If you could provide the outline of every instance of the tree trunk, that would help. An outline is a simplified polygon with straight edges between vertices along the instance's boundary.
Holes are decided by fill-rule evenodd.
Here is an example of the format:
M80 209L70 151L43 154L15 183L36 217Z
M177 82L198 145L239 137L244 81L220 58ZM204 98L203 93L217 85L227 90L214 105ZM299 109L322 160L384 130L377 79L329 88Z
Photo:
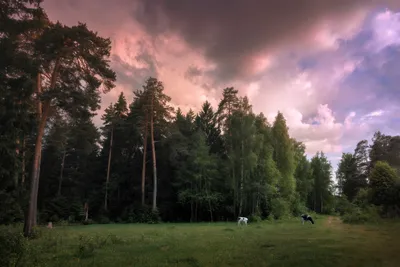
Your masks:
M198 202L196 199L195 206L195 222L198 222Z
M156 211L157 207L157 175L156 154L154 138L154 94L152 97L152 101L150 119L151 119L150 123L151 139L152 149L153 169L153 201L152 210L155 211Z
M37 217L38 219L37 212L37 202L39 186L39 180L41 168L41 162L42 150L39 155L38 167L37 174L38 179L35 186L36 197L36 201L34 203L34 209L36 212L34 219L34 224L36 227L37 223Z
M24 234L25 236L29 236L32 232L32 227L36 226L37 208L37 202L39 183L39 178L41 155L42 144L42 140L44 133L44 129L46 122L47 113L45 108L43 116L39 125L39 130L37 135L35 145L34 156L32 168L29 204L27 215L25 219Z
M320 196L320 213L324 212L323 211L323 204L322 193Z
M111 131L110 143L109 150L108 164L107 171L106 184L105 193L105 197L104 208L106 212L108 209L108 187L110 175L111 160L112 156L113 138L114 130L114 126L112 126Z
M35 145L32 167L29 204L27 215L25 218L24 229L24 236L30 236L32 232L33 227L36 226L37 210L37 203L39 183L39 176L40 166L42 147L42 140L50 108L51 99L47 99L44 104L44 107L42 107L42 103L40 97L42 92L41 81L41 76L40 71L37 75L36 93L37 101L37 117L39 122L38 127ZM51 77L50 85L50 89L54 88L56 83L59 65L60 65L60 59L57 57Z
M118 185L117 194L117 201L119 205L120 203L120 185Z
M61 192L63 177L64 166L66 154L66 149L63 154L61 166L59 181L58 190L58 195L61 196Z
M233 212L235 217L237 217L237 187L235 174L234 163L232 169L233 186Z
M193 200L191 200L190 207L191 213L190 220L191 224L194 220L194 204Z
M88 203L86 202L84 206L85 221L88 221L88 217L89 207Z
M21 173L22 173L21 181L21 185L23 186L25 182L25 181L26 161L25 157L26 153L26 138L24 135L23 139L22 150L22 169Z
M19 181L19 172L16 170L20 169L18 167L18 161L15 161L14 166L15 171L14 176L14 183L16 188L18 187ZM16 155L19 159L20 151L20 142L19 137L16 141Z
M27 212L25 217L24 228L24 236L30 236L33 228L36 224L36 208L35 210L37 199L36 185L38 178L38 171L40 159L42 140L44 133L45 120L43 120L42 113L42 104L40 99L41 89L41 78L40 73L38 73L37 80L36 90L37 98L37 110L38 130L35 143L34 155L33 159L31 177L29 204Z
M314 190L313 203L314 209L313 209L315 213L316 211L316 204L317 200L316 189Z
M241 142L241 171L240 184L239 201L239 216L242 216L243 203L243 199L244 175L244 160L243 156L244 152L244 145L242 140Z
M208 201L209 210L210 214L210 221L213 222L213 217L212 208L211 201L208 194L208 190L206 190L206 194Z
M143 207L145 204L145 183L146 165L147 147L148 128L147 113L145 117L144 134L143 155L142 175L141 186L141 200Z

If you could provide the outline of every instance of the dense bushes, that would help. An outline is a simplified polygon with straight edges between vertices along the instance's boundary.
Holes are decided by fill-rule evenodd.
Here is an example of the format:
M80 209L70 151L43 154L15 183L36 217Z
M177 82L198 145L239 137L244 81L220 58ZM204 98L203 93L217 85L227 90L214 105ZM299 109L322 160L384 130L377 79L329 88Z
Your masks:
M18 233L9 229L4 228L0 228L0 266L8 267L9 266L18 266L18 264L22 259L24 255L26 248L26 240L23 236L22 233Z
M13 194L9 194L5 191L4 190L0 190L0 224L10 224L22 221L24 216L23 213L22 209L19 203L16 201L17 197Z
M282 219L288 217L290 214L290 204L285 200L281 198L276 198L271 200L271 215L276 219Z
M355 205L353 205L351 210L346 213L342 216L342 219L344 223L375 223L379 221L380 219L380 211L379 207L372 205L362 208Z
M159 223L161 220L160 215L159 215L158 211L152 211L151 207L147 206L133 206L133 205L128 207L123 211L122 216L121 218L123 222L132 223L152 223L150 224Z
M24 237L20 231L20 228L6 227L0 227L0 267L29 267L44 266L40 259L41 252L41 248L34 244ZM38 231L34 233L41 233Z

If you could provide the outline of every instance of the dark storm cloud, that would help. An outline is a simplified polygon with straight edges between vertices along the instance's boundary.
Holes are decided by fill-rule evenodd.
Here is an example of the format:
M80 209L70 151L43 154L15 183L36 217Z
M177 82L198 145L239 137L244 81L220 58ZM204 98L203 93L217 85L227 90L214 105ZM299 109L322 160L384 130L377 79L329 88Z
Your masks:
M272 52L279 46L298 44L312 37L310 30L320 21L327 18L342 22L360 8L384 7L387 5L400 2L396 0L246 0L137 0L140 4L135 13L135 19L142 23L144 27L154 35L172 31L178 33L192 46L200 49L204 49L206 57L215 62L218 66L216 75L219 79L224 80L235 77L245 78L247 69L251 66L252 60L258 53L266 50Z
M126 63L120 56L116 55L112 55L112 66L114 70L117 74L117 78L119 83L125 85L133 91L140 89L143 83L149 76L155 77L159 76L158 75L157 71L154 65L154 62L149 55L141 54L137 57L144 57L149 63L148 67L139 68Z
M203 71L199 68L196 66L189 66L184 75L185 79L191 81L195 78L201 76L203 73Z

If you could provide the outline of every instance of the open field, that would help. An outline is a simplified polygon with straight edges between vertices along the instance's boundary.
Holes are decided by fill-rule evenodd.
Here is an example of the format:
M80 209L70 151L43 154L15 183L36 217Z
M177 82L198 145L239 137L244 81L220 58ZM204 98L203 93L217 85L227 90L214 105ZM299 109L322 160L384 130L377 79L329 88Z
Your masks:
M326 217L318 219L315 225L309 224L301 225L300 220L252 224L247 227L238 228L235 223L193 224L127 225L121 224L57 227L51 230L44 230L41 238L32 241L36 251L43 251L38 260L47 266L116 266L120 267L127 266L145 267L150 266L285 266L319 266L323 267L336 266L399 266L400 258L400 223L387 223L371 226L355 226L342 224L338 218Z

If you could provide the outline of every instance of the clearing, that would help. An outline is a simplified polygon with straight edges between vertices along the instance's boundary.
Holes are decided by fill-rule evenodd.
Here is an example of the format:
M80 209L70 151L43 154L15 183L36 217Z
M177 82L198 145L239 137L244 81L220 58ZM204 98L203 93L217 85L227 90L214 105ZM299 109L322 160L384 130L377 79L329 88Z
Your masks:
M357 226L342 224L338 217L321 217L316 219L315 226L309 223L302 225L300 220L276 222L249 223L248 227L239 227L234 223L164 224L154 225L132 224L119 224L57 227L50 230L43 230L43 236L34 241L35 247L41 251L39 260L49 266L116 266L120 267L131 266L145 267L152 266L258 266L319 266L324 267L337 266L399 266L400 258L400 223L386 222L379 225Z

